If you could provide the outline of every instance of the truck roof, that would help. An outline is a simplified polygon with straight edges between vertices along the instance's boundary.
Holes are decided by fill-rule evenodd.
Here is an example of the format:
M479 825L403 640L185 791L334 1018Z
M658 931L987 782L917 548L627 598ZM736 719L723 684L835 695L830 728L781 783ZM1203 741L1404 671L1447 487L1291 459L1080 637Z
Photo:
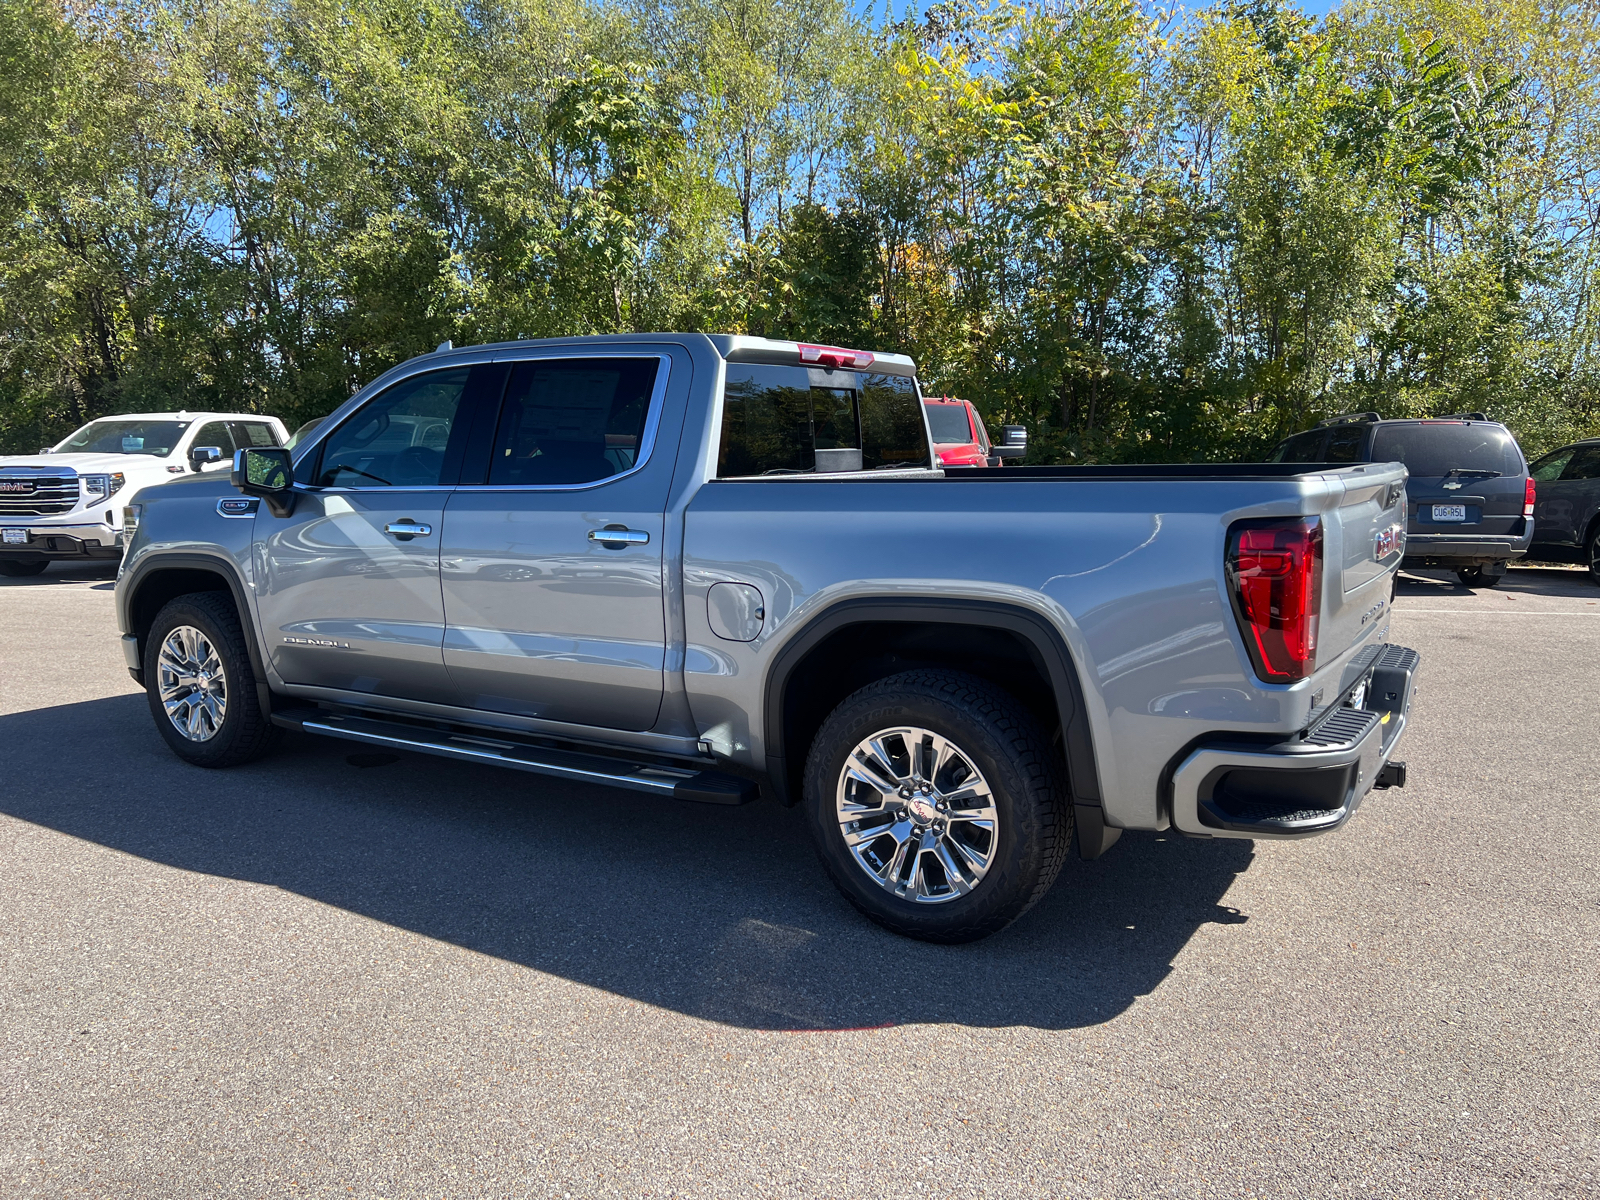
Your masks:
M193 421L201 419L256 420L278 421L279 418L265 414L203 410L181 410L174 412L147 412L110 414L95 418L90 423L103 420L168 420Z
M915 363L908 355L871 350L853 349L738 334L719 334L655 332L643 333L591 335L521 340L465 346L446 343L419 358L475 351L581 345L607 346L620 344L681 343L696 339L708 344L726 361L782 365L833 367L909 377L915 377Z

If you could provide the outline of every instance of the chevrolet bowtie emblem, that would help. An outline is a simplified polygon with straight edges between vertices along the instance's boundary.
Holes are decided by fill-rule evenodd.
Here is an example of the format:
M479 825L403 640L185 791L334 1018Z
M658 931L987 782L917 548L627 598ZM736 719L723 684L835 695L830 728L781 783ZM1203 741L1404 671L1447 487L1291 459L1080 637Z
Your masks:
M1463 485L1460 481L1449 481L1442 484L1445 489L1454 490L1460 489Z

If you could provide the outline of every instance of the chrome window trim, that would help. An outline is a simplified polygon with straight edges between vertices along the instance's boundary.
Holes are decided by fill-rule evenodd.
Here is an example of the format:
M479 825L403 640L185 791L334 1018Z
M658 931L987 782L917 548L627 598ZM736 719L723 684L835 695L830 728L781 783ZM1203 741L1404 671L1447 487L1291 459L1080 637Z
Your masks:
M636 474L650 463L664 406L667 383L671 368L670 354L663 352L632 351L576 353L565 349L552 353L496 357L495 363L505 362L513 366L528 362L601 359L608 358L655 358L659 364L649 403L649 408L635 464L627 470L595 481L573 484L459 484L453 490L473 492L570 492L587 490L608 485Z
M295 483L292 490L308 494L325 495L402 492L411 493L451 492L457 489L455 485L425 485L419 486L397 485L375 485L370 487L328 486L307 485Z

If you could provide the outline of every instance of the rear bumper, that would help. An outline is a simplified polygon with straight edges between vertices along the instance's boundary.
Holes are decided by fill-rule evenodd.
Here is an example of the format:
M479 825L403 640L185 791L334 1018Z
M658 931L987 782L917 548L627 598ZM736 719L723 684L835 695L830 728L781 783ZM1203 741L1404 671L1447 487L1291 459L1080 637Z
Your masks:
M1184 834L1206 837L1283 839L1309 836L1339 828L1352 815L1370 789L1404 784L1404 764L1389 765L1406 727L1419 659L1415 651L1395 645L1378 645L1361 652L1369 667L1346 698L1299 735L1274 743L1252 742L1221 735L1187 751L1172 771L1172 823ZM1359 708L1348 706L1348 696L1364 689Z
M1503 535L1485 535L1408 533L1403 566L1462 565L1494 561L1506 561L1526 554L1533 538L1533 521L1527 520L1523 534L1517 536Z
M9 529L21 528L27 530L27 542L0 544L0 555L33 559L113 559L121 556L122 548L118 543L118 530L105 523L46 524L26 524L23 519L11 520L0 518L0 526Z

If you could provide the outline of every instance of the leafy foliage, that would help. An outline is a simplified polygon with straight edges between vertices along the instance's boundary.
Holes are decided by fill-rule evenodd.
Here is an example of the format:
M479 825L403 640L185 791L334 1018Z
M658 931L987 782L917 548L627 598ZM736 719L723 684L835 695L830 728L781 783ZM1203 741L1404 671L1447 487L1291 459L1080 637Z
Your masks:
M1158 16L1135 0L947 1L902 21L870 24L833 0L142 0L0 0L0 449L31 451L97 414L176 407L269 410L293 424L328 411L368 378L440 342L654 329L726 330L910 352L921 363L926 389L969 396L991 419L1030 425L1035 458L1095 461L1250 457L1318 417L1350 408L1399 415L1482 408L1512 424L1530 452L1600 428L1595 279L1600 221L1600 17L1592 4L1551 0L1354 0L1319 22L1280 0L1225 0L1195 14Z

